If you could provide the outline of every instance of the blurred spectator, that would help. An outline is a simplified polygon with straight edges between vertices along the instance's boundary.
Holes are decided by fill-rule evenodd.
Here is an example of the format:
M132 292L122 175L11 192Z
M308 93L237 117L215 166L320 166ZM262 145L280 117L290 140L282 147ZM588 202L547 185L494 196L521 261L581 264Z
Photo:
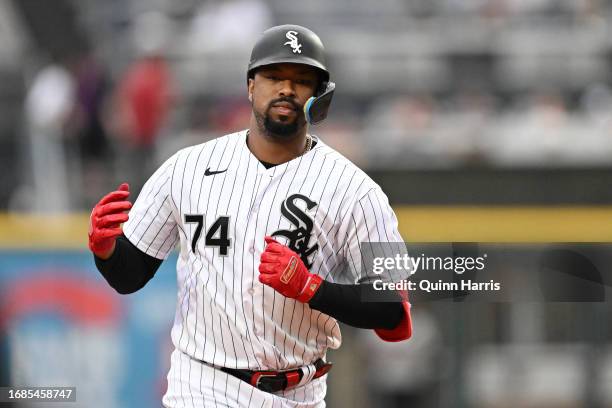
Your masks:
M491 161L497 165L526 166L588 165L609 163L612 156L612 142L609 137L610 127L600 109L593 106L601 103L605 107L606 99L604 95L599 103L593 94L591 102L586 102L588 115L582 115L577 112L570 113L567 108L567 102L559 92L542 92L532 94L520 103L516 109L507 113L496 115L495 125L481 143Z
M560 159L568 136L568 114L565 102L561 95L552 91L543 91L531 95L519 102L516 109L507 114L503 115L497 123L497 132L492 133L488 141L483 141L487 144L488 154L498 164L516 164L542 166Z
M435 115L435 102L431 96L426 95L418 96L401 96L394 98L384 97L372 107L364 122L366 124L364 142L368 148L366 152L368 162L377 167L412 167L430 162L431 138Z
M79 185L81 192L76 196L81 197L83 205L90 203L99 195L99 191L111 180L106 180L104 168L111 159L111 153L110 144L102 120L102 111L108 85L108 79L104 68L92 54L85 54L77 64L75 73L76 87L76 104L73 117L73 129L78 142L80 164L78 171L81 177Z
M592 120L598 126L612 126L612 91L608 85L603 83L595 83L586 89L581 98L581 107L588 119Z
M33 183L31 194L27 192L21 198L24 202L17 204L35 212L64 212L70 210L71 205L67 181L66 156L63 144L65 133L65 127L73 108L75 99L75 83L69 71L62 65L58 63L51 63L40 70L34 77L28 90L25 102L25 113L26 127L29 138Z
M202 5L192 22L191 33L192 50L196 52L219 51L235 52L238 48L250 49L255 38L272 25L272 17L271 12L267 4L260 0L209 0Z
M159 55L149 55L138 59L130 66L119 83L117 97L118 130L121 138L121 144L118 149L123 161L123 166L127 171L121 174L130 174L133 185L133 191L139 191L151 172L155 159L155 150L157 139L167 117L171 102L171 81L168 63L165 58Z
M138 57L127 69L119 81L116 92L114 125L120 139L117 149L120 157L120 173L124 179L127 174L133 191L139 191L156 166L156 143L165 124L174 98L170 65L166 56L169 32L169 23L165 17L159 13L146 13L138 18L134 25L133 38Z
M244 129L248 127L250 117L252 110L246 95L235 98L229 97L225 99L214 103L206 113L206 123L211 130L219 136L226 134L237 129ZM246 92L246 83L245 90Z
M209 103L197 99L190 103L186 128L181 130L178 136L171 139L165 139L161 145L159 151L159 158L167 158L179 150L185 147L206 142L238 129L246 128L251 114L251 108L245 96L237 99L229 98L224 101Z
M474 89L459 91L444 109L444 113L439 116L435 132L432 136L432 155L439 155L449 164L480 164L484 159L480 141L484 137L490 133L490 118L496 114L495 107L495 100L493 96L484 91Z

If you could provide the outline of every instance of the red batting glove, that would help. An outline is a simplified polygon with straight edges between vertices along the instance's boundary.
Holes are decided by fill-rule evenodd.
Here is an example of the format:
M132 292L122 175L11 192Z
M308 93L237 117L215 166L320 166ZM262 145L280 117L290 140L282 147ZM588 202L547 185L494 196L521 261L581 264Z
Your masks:
M259 278L260 282L271 287L285 296L306 303L312 298L322 283L322 278L317 275L310 273L299 256L292 250L288 247L279 243L271 237L266 236L265 239L267 245L261 256L259 269L260 273Z
M108 194L100 200L93 209L90 217L89 238L89 248L95 255L103 259L109 258L112 254L114 250L116 238L123 233L122 229L120 225L128 220L128 215L124 211L129 210L132 206L131 202L126 200L129 195L129 186L126 182L119 186L118 190Z

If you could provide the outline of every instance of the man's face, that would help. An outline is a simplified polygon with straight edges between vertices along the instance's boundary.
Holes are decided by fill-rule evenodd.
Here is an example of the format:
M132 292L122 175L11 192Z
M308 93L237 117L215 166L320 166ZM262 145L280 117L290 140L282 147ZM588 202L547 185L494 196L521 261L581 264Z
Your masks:
M257 70L253 79L249 79L248 86L249 97L252 103L253 110L259 129L274 138L289 138L306 125L303 108L307 100L314 95L319 78L316 69L306 65L298 64L283 63L263 67Z

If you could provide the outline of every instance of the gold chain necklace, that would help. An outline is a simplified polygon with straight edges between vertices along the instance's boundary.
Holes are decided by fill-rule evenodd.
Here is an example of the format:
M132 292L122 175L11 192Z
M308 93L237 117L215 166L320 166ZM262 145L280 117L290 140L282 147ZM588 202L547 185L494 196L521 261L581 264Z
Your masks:
M312 148L313 141L312 136L308 135L307 136L307 141L305 150L302 154L302 155L305 154L311 150Z

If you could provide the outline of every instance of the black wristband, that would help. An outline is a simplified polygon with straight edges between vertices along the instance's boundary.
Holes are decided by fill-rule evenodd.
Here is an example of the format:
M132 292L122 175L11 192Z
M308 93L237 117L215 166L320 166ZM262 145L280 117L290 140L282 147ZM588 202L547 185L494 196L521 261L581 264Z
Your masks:
M117 238L114 252L109 259L104 260L94 255L95 263L97 268L110 285L120 294L127 294L135 292L143 287L152 278L163 261L153 257L140 250L129 241L124 235Z
M329 315L344 323L355 327L369 329L393 329L401 322L404 313L399 294L396 302L363 302L363 291L374 291L372 285L364 284L348 285L338 284L324 281L309 303L311 308Z

